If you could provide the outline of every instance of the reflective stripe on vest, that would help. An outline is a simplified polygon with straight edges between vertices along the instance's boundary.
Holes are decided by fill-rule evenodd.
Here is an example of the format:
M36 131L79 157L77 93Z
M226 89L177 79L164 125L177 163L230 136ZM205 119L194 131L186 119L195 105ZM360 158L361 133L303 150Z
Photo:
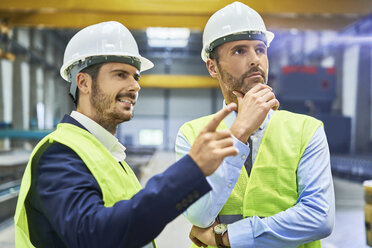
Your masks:
M55 142L60 143L72 149L83 161L95 178L100 187L105 207L110 207L120 200L128 200L140 190L141 186L131 168L124 162L121 164L125 167L125 171L106 148L89 132L74 125L66 123L62 123L58 125L56 130L41 140L34 150L24 172L18 199L16 211L14 219L15 225L15 237L16 247L33 247L29 238L29 233L26 213L24 204L26 197L31 185L31 168L33 159L38 153L39 149ZM156 247L154 240L153 247Z
M230 220L235 216L242 215L244 218L252 216L268 217L285 210L295 205L298 198L297 185L297 167L304 151L315 132L322 123L314 118L307 116L293 113L286 111L275 111L272 115L264 134L253 165L250 177L248 175L243 165L240 176L230 196L225 204L219 214L219 218L224 218L223 215L227 215ZM210 115L186 123L179 129L192 146L195 139L204 126L205 126L214 115ZM314 248L320 247L320 241L315 241L298 247ZM228 129L223 120L217 129Z

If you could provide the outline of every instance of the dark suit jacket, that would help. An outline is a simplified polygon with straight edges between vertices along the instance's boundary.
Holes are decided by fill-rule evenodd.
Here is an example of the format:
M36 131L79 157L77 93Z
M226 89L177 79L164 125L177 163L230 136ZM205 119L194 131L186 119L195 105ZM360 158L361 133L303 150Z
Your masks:
M129 200L118 201L113 207L108 208L104 207L101 190L97 182L86 166L77 154L69 148L59 143L54 143L45 149L41 149L38 155L33 158L32 184L25 203L29 224L30 238L35 247L140 247L147 244L157 236L167 224L180 214L190 205L211 189L200 169L188 155L171 166L161 174L155 176L149 180L146 186ZM81 124L67 114L61 122L70 123L85 129Z

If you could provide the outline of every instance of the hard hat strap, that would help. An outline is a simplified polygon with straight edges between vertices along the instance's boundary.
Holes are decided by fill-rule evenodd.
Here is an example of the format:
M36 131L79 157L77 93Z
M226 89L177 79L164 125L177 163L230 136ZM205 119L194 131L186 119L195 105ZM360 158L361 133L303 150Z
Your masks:
M70 88L70 93L73 97L74 100L76 100L76 89L77 91L76 75L83 69L78 68L77 66L73 66L68 69L68 74L67 72L68 78L68 79L71 83Z
M72 98L76 99L76 95L77 85L75 79L77 74L84 69L92 65L101 63L116 62L122 63L129 64L135 67L139 70L141 69L141 62L139 58L128 56L127 57L121 56L114 56L110 55L112 56L94 56L88 57L83 60L79 60L70 65L66 70L67 72L68 79L71 83L70 90L70 94L74 97Z
M232 34L219 38L212 42L211 42L209 46L205 48L205 50L208 55L217 47L225 43L233 41L242 40L260 40L264 42L266 46L267 44L267 39L265 33L264 33L260 31L242 31L244 32L240 32Z

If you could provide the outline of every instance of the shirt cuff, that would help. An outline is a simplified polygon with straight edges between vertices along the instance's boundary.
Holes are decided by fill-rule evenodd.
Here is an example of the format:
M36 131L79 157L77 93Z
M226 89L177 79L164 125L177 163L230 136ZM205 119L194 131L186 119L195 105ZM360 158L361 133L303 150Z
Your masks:
M249 146L243 143L239 140L236 137L232 136L234 141L234 146L238 149L239 153L237 154L239 155L226 157L225 162L234 167L241 169L244 163L247 158L250 151L250 150Z
M173 164L175 165L171 167L176 170L175 176L176 175L180 177L176 179L178 180L176 181L184 181L188 179L190 184L194 184L195 188L197 186L203 188L203 194L204 194L211 190L211 188L202 171L198 165L196 163L191 157L191 156L187 154L179 160ZM185 174L189 175L186 177L180 175L185 175Z
M255 247L254 244L254 239L251 221L249 218L247 218L236 222L232 224L228 224L227 226L228 230L228 234L230 245L233 248L238 248Z

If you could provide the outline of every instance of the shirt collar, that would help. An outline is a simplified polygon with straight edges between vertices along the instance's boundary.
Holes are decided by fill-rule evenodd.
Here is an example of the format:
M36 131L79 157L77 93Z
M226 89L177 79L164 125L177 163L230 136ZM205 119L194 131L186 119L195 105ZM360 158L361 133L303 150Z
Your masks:
M224 121L228 128L230 128L236 119L237 115L237 112L234 111L229 114L229 115L225 117ZM274 112L272 109L271 109L268 114L263 123L260 125L259 130L261 130L265 129L268 124L268 123L271 118L271 117ZM226 107L226 103L224 99L222 108Z
M70 115L73 118L80 123L93 135L101 142L114 157L117 161L123 161L126 157L125 151L126 149L118 140L117 138L100 125L85 115L76 111L72 111Z

